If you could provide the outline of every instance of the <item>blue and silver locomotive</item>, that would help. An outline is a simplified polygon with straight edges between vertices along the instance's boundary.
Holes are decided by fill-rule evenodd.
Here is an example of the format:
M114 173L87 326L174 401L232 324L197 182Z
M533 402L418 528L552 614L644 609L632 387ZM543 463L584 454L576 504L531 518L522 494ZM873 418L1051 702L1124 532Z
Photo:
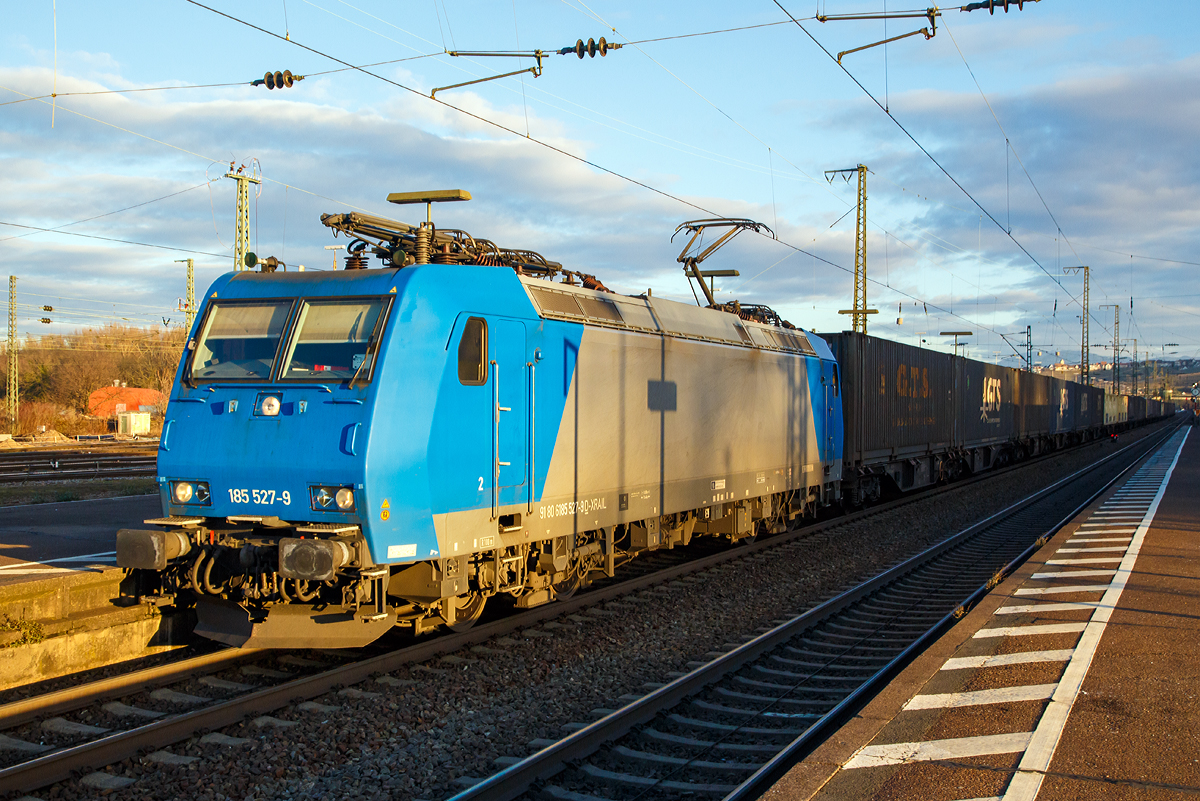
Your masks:
M521 608L553 601L645 552L712 535L736 542L785 525L840 496L843 418L837 365L825 341L762 313L737 313L608 291L599 281L527 251L505 249L463 232L351 213L323 216L325 226L352 239L344 271L239 271L222 276L208 289L177 374L161 438L157 469L164 516L117 535L118 565L134 569L162 595L190 591L196 600L200 634L246 647L365 645L396 625L418 632L474 624L492 596L508 596Z

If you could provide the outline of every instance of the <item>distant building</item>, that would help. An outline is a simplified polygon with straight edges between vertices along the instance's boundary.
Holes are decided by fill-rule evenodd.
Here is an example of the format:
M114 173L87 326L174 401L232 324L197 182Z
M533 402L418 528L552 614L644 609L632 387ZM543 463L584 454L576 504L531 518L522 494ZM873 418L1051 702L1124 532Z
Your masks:
M165 408L166 399L163 393L153 389L118 386L109 386L96 390L88 396L88 414L98 417L111 417L124 412L159 412Z

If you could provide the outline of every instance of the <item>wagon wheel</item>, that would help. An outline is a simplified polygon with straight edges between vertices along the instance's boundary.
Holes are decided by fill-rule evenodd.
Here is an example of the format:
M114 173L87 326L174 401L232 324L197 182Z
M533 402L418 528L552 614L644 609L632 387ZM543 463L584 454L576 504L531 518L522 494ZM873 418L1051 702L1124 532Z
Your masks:
M487 599L481 592L471 592L467 594L447 599L443 603L454 604L456 613L456 623L446 625L453 632L462 632L472 628L482 615Z

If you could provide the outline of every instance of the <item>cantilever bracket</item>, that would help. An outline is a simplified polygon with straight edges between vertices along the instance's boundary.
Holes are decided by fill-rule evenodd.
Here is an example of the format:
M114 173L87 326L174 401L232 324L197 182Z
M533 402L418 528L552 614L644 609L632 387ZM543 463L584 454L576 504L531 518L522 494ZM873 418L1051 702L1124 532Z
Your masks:
M920 34L924 35L927 41L936 36L936 19L943 14L940 9L935 6L924 11L899 12L880 14L859 14L819 15L815 18L820 22L837 21L884 20L891 19L922 18L929 20L929 26L912 32L889 38L863 46L842 51L837 54L837 62L841 65L842 58L846 55L907 38Z
M446 86L434 88L431 92L430 99L436 99L436 94L440 91L472 85L531 72L535 78L540 77L543 71L542 60L545 54L542 50L536 50L528 53L490 52L466 51L446 51L449 56L492 56L515 57L534 57L538 63L533 67Z

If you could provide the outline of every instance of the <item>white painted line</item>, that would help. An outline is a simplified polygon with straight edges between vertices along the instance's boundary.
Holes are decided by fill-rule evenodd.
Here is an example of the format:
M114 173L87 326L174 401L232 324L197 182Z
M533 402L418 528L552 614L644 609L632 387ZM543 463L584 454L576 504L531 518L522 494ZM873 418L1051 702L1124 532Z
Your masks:
M83 561L100 557L105 557L110 556L115 557L117 551L110 551L106 552L99 552L90 554L45 560L45 563L72 562Z
M996 610L995 614L999 615L1003 614L1007 615L1062 611L1068 611L1084 609L1096 609L1100 602L1064 602L1058 603L1032 604L1002 607Z
M6 565L0 565L1 575L26 574L30 569L41 568L57 563L72 562L108 562L115 563L115 551L109 551L83 555L51 559L40 562L21 561ZM59 568L58 570L71 570L74 568Z
M1113 538L1089 538L1085 539L1075 538L1070 540L1065 544L1070 545L1080 543L1114 542L1122 542L1127 543L1133 538L1129 537L1115 537Z
M1123 552L1128 549L1126 544L1121 546L1086 547L1080 548L1061 548L1056 552L1060 554L1067 553L1080 553L1103 552Z
M987 628L981 629L974 634L974 638L1006 637L1011 636L1028 636L1050 634L1076 633L1084 631L1087 626L1087 622L1069 622L1067 623L1043 624L1020 626Z
M1057 690L1041 719L1004 796L1004 801L1034 801L1039 792L1072 708L1087 674L1101 638L1133 570L1143 542L1153 520L1190 432L1189 427L1181 438L1168 468L1164 472L1156 495L1131 544L1128 552L1114 576L1111 587L1107 590L1080 639ZM1161 449L1150 462L1163 460Z
M1068 571L1037 573L1031 575L1030 579L1045 580L1063 578L1092 577L1103 576L1113 576L1117 570L1083 570L1081 571Z
M1083 592L1102 592L1107 590L1110 585L1107 584L1103 585L1081 585L1058 587L1024 588L1019 589L1013 594L1020 596Z
M913 762L945 760L1004 753L1018 753L1026 749L1032 732L1017 733L917 742L899 743L887 745L869 745L862 748L842 768L851 769L897 765Z
M37 566L27 569L6 570L0 574L0 578L4 578L13 576L34 575L48 575L72 572L82 572L79 570L71 568ZM36 563L23 563L26 565L32 564L36 565ZM5 567L18 567L14 565Z
M1073 653L1073 648L1064 650L1036 651L968 657L951 658L942 666L941 670L974 669L1020 664L1045 662L1068 661Z
M955 693L916 695L902 708L906 711L928 709L939 709L1041 700L1049 699L1057 688L1057 684L1017 686Z
M1047 560L1044 564L1051 565L1055 565L1096 564L1110 562L1120 562L1122 557L1089 557L1087 558L1076 558L1054 559Z
M1136 524L1116 525L1106 523L1098 524L1087 523L1080 525L1078 531L1083 532L1085 528L1093 530L1084 533L1099 533L1098 529L1105 531L1111 531L1115 532L1120 531L1129 531L1131 534L1137 528Z

